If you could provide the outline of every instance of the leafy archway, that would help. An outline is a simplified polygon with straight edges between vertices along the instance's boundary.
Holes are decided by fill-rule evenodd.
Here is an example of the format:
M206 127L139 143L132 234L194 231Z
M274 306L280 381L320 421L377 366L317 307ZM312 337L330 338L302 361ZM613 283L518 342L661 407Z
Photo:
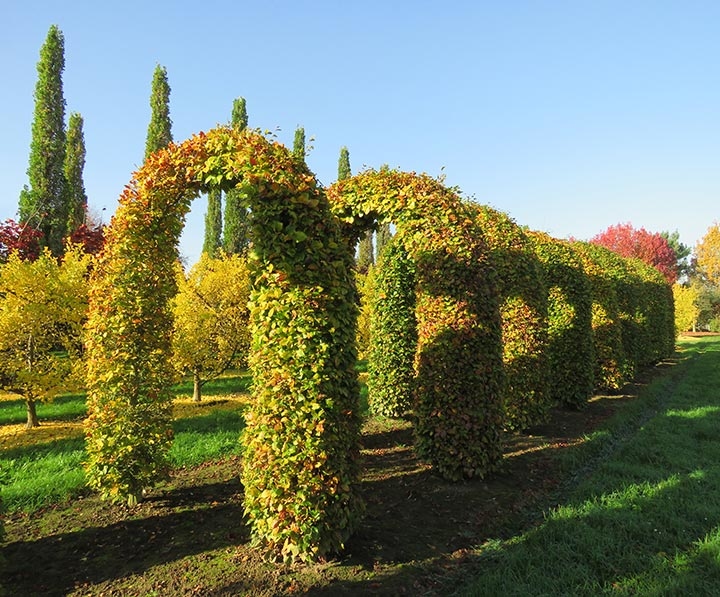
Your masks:
M172 323L170 301L176 290L174 271L179 237L192 199L212 185L228 189L242 183L255 189L248 194L252 213L252 269L254 281L251 303L253 397L243 437L245 508L257 544L286 559L313 559L339 549L352 530L360 507L356 492L359 419L354 340L356 315L354 282L350 273L351 255L315 177L282 146L257 133L218 128L151 155L124 191L108 231L105 249L92 278L88 342L87 476L90 485L112 500L133 502L167 471L167 454L172 439L169 353Z
M376 222L389 221L395 223L398 239L415 265L417 294L416 307L418 341L415 363L416 376L415 393L416 436L418 451L446 478L457 479L484 475L496 466L501 457L502 403L503 369L499 305L494 271L488 262L488 250L474 212L456 193L428 175L383 170L369 171L336 183L327 190L335 214L346 224L346 235L355 240Z

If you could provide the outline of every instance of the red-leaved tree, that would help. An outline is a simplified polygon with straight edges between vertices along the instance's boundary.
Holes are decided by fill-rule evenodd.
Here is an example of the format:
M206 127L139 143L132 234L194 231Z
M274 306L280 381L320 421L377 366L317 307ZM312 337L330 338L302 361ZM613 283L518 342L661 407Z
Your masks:
M105 226L101 224L82 224L73 231L68 240L72 243L82 245L84 253L93 255L99 253L104 244L104 239Z
M635 257L657 268L665 277L670 285L678 279L678 257L666 238L659 233L651 233L643 228L635 229L631 223L612 225L606 230L592 238L590 242L607 248L624 257Z
M0 262L6 262L10 254L17 251L21 259L29 261L33 261L37 259L40 253L41 241L43 237L42 232L33 228L27 224L20 224L12 219L8 219L0 223Z

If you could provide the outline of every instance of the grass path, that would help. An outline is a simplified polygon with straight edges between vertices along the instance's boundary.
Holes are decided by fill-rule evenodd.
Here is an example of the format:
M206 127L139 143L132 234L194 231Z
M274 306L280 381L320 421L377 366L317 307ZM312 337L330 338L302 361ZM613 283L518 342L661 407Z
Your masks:
M457 594L464 596L499 595L509 596L684 595L717 595L720 587L720 342L714 338L683 342L687 359L681 364L682 376L665 375L646 389L647 399L643 407L624 413L612 433L605 432L601 460L588 460L595 467L590 476L583 479L561 505L546 513L546 520L538 526L506 540L491 540L473 553L473 565L480 573Z

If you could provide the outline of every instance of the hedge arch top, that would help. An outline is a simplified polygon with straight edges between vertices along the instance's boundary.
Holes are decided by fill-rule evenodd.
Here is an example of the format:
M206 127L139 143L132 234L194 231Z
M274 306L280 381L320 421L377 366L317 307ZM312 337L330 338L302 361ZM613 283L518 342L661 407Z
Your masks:
M313 559L339 549L352 530L359 508L356 490L359 418L354 339L356 314L354 285L350 270L352 257L323 193L312 174L282 146L253 131L238 132L221 127L151 155L126 188L107 234L105 249L92 279L88 351L89 381L87 440L89 484L111 499L134 501L165 472L172 432L169 358L172 319L169 303L176 290L173 268L177 258L177 243L192 199L212 185L227 189L241 182L254 188L247 196L252 214L252 260L254 284L251 303L253 398L244 435L245 461L253 464L244 468L245 506L256 542L286 559Z
M366 172L338 182L327 190L334 212L345 224L348 236L355 239L378 220L395 223L398 238L416 267L418 344L415 359L416 380L415 391L416 438L420 455L428 460L448 479L482 476L494 468L501 457L500 433L502 414L501 398L503 375L499 306L494 273L488 262L487 248L473 211L456 193L429 176L388 170Z

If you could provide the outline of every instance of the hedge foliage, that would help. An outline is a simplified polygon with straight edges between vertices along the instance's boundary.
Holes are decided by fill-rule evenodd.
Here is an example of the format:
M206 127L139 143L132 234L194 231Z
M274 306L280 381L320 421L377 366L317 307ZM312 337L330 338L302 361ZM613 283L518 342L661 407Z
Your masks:
M526 234L509 216L490 207L471 204L477 212L477 222L482 229L489 248L490 260L497 273L497 280L502 326L503 359L505 374L504 408L505 416L504 425L506 429L521 430L545 421L550 408L547 315L548 299L541 265Z
M674 320L674 305L671 287L658 270L636 259L624 258L601 246L575 241L574 246L582 257L593 286L593 327L595 338L597 386L601 390L615 390L633 377L640 367L651 364L673 353L675 341Z
M415 357L415 429L418 453L448 479L482 476L495 468L501 457L502 402L503 376L500 320L496 278L488 260L488 250L472 209L463 202L456 193L429 176L388 170L366 172L333 184L327 191L334 211L345 224L346 234L352 243L377 222L393 222L396 228L396 234L416 268L416 309L418 341Z
M415 311L416 302L415 285L415 266L396 235L384 248L374 272L374 288L371 299L370 344L368 359L368 394L369 406L372 413L390 417L400 417L412 407L415 372L414 360L418 339Z
M355 345L356 293L351 272L352 257L315 177L283 147L252 131L239 132L220 127L151 155L123 194L107 235L106 249L92 281L89 354L88 479L106 497L134 502L144 488L156 481L167 468L167 453L171 439L169 382L172 378L169 355L172 324L170 301L175 292L174 263L177 259L177 242L192 198L212 185L227 189L241 182L251 186L253 247L251 267L254 284L251 302L253 397L243 438L246 465L241 475L245 490L245 508L255 542L274 556L288 560L314 560L340 549L354 527L362 507L356 491L359 424Z
M633 368L632 363L626 352L623 340L623 327L616 281L606 270L606 266L611 265L615 261L608 258L609 250L586 242L576 241L572 245L580 257L591 284L592 308L592 323L595 359L595 388L600 391L617 390L629 379Z
M592 302L590 282L580 258L567 242L553 238L545 233L533 231L528 233L532 241L535 253L542 266L542 272L548 299L548 340L549 382L552 401L566 407L582 408L591 396L594 388L594 352L592 326Z

